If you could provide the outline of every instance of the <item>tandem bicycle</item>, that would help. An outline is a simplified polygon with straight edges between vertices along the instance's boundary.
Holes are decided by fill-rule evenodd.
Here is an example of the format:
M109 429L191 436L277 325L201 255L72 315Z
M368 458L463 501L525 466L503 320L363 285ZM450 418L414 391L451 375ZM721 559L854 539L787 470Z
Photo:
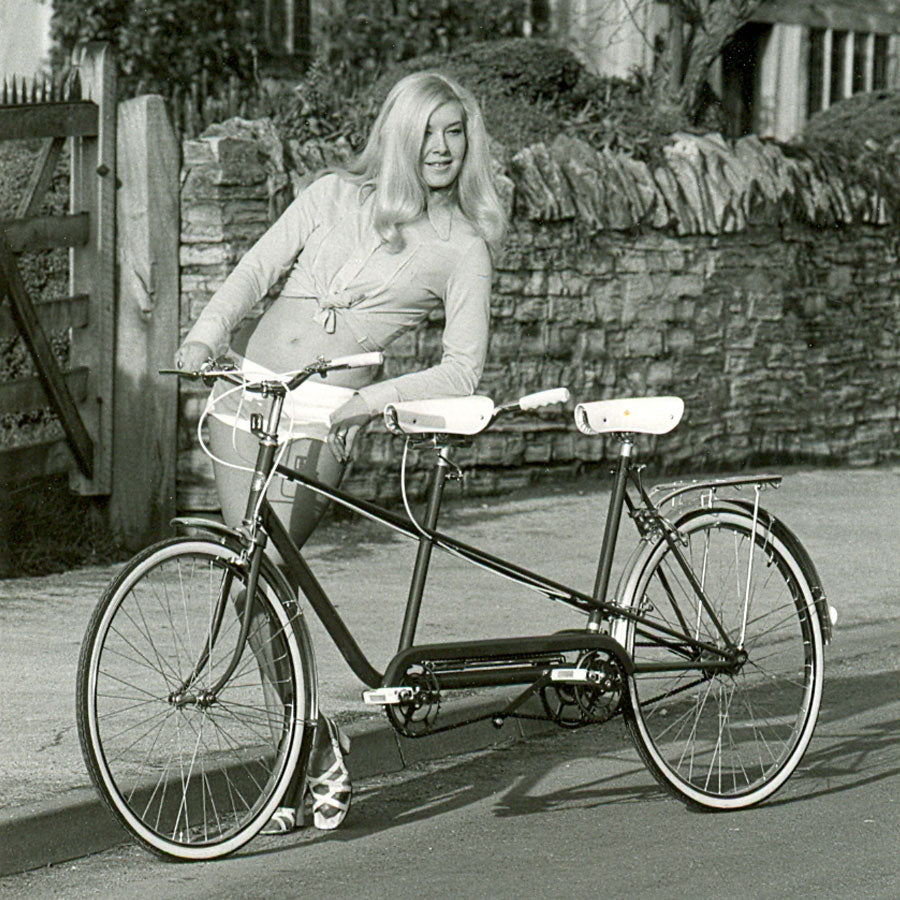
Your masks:
M601 723L621 715L638 752L657 782L688 805L707 810L739 810L765 801L789 779L810 743L820 707L832 614L813 562L794 532L761 505L761 493L781 483L779 475L748 475L645 487L635 448L637 435L665 435L680 423L685 405L677 396L582 401L574 406L575 425L584 435L608 436L619 445L592 591L572 587L472 546L437 529L444 485L459 472L452 455L503 418L570 400L566 388L543 391L500 406L485 396L392 403L384 411L386 426L404 445L400 476L405 515L310 478L282 462L284 398L313 376L378 362L377 353L317 362L285 377L256 379L221 363L188 375L262 397L264 411L250 417L258 447L243 523L238 529L196 516L174 520L185 533L156 543L131 558L106 589L86 629L78 666L77 719L82 751L93 782L107 807L138 842L163 857L205 861L233 852L255 836L277 808L295 772L305 772L319 715L315 655L305 617L313 611L365 689L364 703L382 707L397 733L413 739L463 724L443 722L440 702L454 691L513 688L487 717L499 727L535 699L542 716L566 730ZM293 482L418 543L396 654L381 673L371 664L265 496L273 477ZM437 549L583 614L583 627L535 635L417 644L416 634L430 560ZM432 475L422 516L413 515L406 485L408 449L432 453ZM636 525L637 544L614 588L609 584L623 516ZM270 542L283 562L276 566L266 548Z

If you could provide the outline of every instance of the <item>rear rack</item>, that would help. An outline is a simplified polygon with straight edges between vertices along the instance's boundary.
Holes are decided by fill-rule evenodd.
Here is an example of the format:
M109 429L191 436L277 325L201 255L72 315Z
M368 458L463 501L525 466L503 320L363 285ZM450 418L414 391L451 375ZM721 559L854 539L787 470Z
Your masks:
M691 492L707 492L708 498L700 497L701 506L710 505L718 490L738 490L746 486L753 486L759 488L778 488L782 481L782 476L769 474L738 476L715 479L680 482L658 485L650 490L649 495L655 506L660 509L666 504L672 502L678 497ZM664 495L656 499L660 493Z

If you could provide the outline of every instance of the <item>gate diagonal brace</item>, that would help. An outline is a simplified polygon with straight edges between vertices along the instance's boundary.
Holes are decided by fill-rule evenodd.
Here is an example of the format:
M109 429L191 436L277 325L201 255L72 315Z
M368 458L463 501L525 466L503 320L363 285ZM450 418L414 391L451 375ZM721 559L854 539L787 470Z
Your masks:
M13 319L23 337L35 364L40 379L54 412L58 415L68 440L70 447L81 472L89 480L93 474L93 441L84 424L82 418L62 375L34 307L26 291L17 267L16 260L4 233L0 230L0 297L9 296Z

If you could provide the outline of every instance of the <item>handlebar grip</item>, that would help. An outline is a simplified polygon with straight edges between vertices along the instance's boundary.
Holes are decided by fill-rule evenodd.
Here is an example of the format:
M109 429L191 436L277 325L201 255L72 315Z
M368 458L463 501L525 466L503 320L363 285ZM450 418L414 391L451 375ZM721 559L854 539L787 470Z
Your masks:
M519 401L519 406L522 411L530 411L544 406L568 402L571 396L569 389L561 387L538 392L524 396Z
M327 366L328 369L380 366L383 362L384 356L382 352L378 351L358 354L332 359Z

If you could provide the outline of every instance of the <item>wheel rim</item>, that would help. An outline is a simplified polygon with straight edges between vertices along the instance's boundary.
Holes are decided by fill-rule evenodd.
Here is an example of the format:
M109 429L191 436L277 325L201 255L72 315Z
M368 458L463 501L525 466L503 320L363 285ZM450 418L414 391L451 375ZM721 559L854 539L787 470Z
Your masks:
M707 514L683 530L688 545L682 547L728 635L738 644L743 631L747 660L711 678L697 672L635 672L630 681L630 718L656 775L686 798L701 805L725 809L751 805L773 794L794 770L812 736L821 696L821 636L808 587L797 563L772 535L760 536L751 544L749 521L739 515ZM681 623L668 597L671 592L695 637L723 648L724 642L688 585L687 579L663 543L650 557L635 592L645 616L676 630ZM637 666L685 659L684 648L654 646L633 624L628 624L626 645Z
M295 704L304 702L296 641L287 611L277 602L258 601L251 629L254 652L246 648L234 674L214 700L207 694L231 658L240 627L238 598L243 577L237 554L220 547L212 551L202 544L193 548L175 545L145 560L121 583L100 622L90 657L88 689L88 725L96 770L118 813L137 835L159 850L199 858L223 855L246 841L268 819L284 789L299 755ZM211 653L204 659L219 590L225 584L230 584Z

